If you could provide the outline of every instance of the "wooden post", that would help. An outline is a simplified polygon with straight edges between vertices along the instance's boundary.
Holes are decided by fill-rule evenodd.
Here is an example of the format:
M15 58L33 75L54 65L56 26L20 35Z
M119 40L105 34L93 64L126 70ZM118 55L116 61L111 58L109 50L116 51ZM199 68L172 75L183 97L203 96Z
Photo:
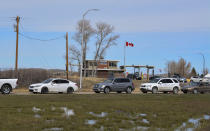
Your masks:
M149 81L149 68L147 66L147 81Z
M15 74L17 78L18 76L18 45L19 31L19 22L20 18L18 15L16 18L17 25L16 26L16 53L15 66Z
M68 71L69 73L68 68L68 32L66 32L66 76L68 80Z

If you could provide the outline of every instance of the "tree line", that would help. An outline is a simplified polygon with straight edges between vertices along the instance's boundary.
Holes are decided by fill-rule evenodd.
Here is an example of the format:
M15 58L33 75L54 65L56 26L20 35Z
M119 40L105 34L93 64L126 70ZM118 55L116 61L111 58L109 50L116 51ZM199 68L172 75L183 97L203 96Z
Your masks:
M166 63L166 67L165 69L167 72L169 77L170 76L175 75L179 75L183 77L190 78L192 76L199 76L199 75L196 70L194 67L192 67L191 63L186 61L185 59L181 58L177 61L173 61L175 60L169 61ZM206 69L208 68L204 69L204 73L203 74L199 74L202 76L206 75L207 73L208 75L208 69Z

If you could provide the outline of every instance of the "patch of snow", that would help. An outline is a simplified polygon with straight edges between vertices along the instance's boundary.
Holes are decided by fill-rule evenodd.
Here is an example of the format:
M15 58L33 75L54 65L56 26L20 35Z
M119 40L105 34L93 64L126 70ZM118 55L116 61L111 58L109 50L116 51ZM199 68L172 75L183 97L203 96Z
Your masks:
M38 114L35 114L34 117L36 118L40 118L42 117Z
M108 113L104 112L101 112L101 114L98 114L91 112L88 113L96 117L103 117L107 116Z
M63 129L64 128L60 128L55 127L53 128L49 128L43 130L45 131L62 131Z
M64 110L64 116L68 117L74 115L75 114L73 110L74 109L69 109L66 107L61 107L62 110Z
M148 124L149 124L149 121L146 119L142 119L142 122Z
M39 108L34 107L33 106L32 111L36 113L42 110Z
M143 113L142 113L138 115L144 117L148 115Z
M91 125L92 125L96 124L96 120L88 120L87 119L86 124Z

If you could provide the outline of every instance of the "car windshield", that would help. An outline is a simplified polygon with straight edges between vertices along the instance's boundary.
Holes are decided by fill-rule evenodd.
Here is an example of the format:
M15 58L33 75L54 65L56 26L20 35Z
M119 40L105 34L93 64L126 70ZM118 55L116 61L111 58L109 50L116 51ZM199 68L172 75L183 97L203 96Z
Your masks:
M43 83L48 83L52 81L54 79L48 79L42 82Z
M151 80L150 79L149 83L156 83L161 79L156 79L158 78Z
M112 79L108 79L103 82L105 83L110 83L114 80Z

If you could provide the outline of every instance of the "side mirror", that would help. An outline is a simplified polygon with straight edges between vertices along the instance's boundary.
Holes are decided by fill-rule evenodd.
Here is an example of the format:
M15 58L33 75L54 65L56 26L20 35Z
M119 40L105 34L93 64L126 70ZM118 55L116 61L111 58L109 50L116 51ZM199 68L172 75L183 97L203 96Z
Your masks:
M159 82L159 84L162 84L162 82Z
M51 85L54 85L55 83L56 82L52 82Z

